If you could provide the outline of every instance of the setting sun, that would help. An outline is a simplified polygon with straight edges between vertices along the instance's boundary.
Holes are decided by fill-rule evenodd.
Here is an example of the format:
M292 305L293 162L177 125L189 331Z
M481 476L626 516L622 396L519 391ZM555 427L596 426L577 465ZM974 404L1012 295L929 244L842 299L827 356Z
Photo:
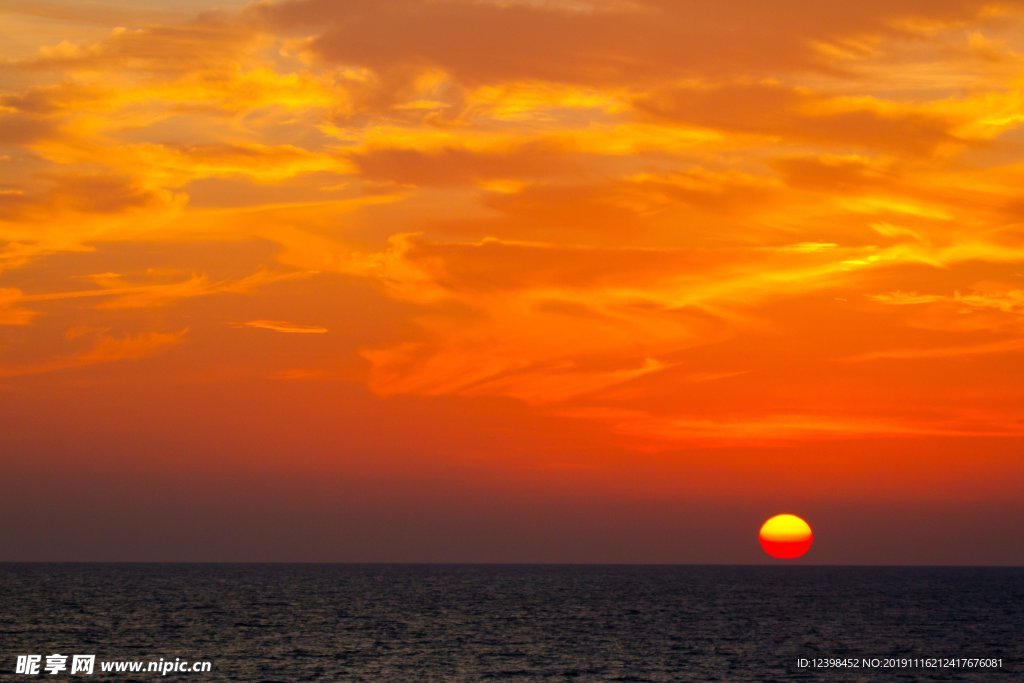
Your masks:
M766 553L777 559L795 559L803 556L810 548L813 542L813 533L808 523L799 517L791 514L780 514L772 517L765 522L760 529L759 538L761 544Z

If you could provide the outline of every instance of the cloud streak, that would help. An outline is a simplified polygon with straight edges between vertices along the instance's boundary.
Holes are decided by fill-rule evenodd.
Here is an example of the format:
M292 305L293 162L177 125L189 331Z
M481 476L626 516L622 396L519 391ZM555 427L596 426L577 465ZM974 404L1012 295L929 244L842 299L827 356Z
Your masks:
M269 320L252 320L238 323L231 323L232 327L258 329L271 331L288 334L325 334L329 331L326 327L313 325L304 325L285 321Z
M120 337L101 335L97 338L90 348L70 355L61 356L41 362L18 365L0 365L0 379L20 377L51 373L100 364L143 359L153 356L181 342L187 333L187 328L173 333L150 332Z

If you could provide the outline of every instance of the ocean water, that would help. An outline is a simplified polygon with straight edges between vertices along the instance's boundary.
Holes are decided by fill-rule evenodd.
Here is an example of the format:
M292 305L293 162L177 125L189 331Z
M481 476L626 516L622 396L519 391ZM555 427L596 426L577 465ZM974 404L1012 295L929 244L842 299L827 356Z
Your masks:
M521 681L1024 680L1024 569L972 568L896 568L768 566L233 565L171 564L0 564L0 678L13 680L456 681L516 680ZM800 659L852 660L990 658L1003 660L997 669L899 667L819 668L798 665ZM15 675L18 654L96 654L95 674ZM157 660L211 661L210 673L100 673L99 661Z

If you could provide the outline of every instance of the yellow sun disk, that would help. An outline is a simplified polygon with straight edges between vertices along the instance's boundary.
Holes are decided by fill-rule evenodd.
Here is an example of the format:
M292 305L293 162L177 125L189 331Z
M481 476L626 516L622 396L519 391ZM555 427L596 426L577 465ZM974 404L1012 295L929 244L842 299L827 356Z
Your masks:
M797 541L806 539L811 536L812 532L808 524L797 516L789 514L782 514L771 518L762 526L760 534L763 538L775 541Z

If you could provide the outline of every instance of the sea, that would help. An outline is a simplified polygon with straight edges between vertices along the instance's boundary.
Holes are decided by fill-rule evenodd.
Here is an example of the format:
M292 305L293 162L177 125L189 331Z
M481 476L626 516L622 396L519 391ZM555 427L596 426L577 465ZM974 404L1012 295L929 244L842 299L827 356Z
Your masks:
M0 678L5 680L230 681L891 681L1024 680L1024 568L936 567L478 565L271 564L0 564ZM101 671L120 662L158 663L162 669L208 662L209 670ZM72 655L93 656L93 673L69 673ZM39 673L29 673L32 655L38 656Z

